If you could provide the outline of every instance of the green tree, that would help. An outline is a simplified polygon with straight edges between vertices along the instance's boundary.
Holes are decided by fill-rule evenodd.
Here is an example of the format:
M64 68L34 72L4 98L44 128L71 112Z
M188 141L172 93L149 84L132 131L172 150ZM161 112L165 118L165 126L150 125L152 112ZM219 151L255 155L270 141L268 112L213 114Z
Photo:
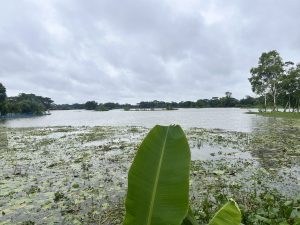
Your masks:
M53 102L50 98L40 97L42 96L37 96L33 94L29 94L21 93L18 96L14 97L8 97L6 102L7 106L7 109L9 113L14 113L31 114L40 115L44 112L50 108L50 106Z
M228 91L226 93L225 91L225 96L228 100L229 99L232 97L232 93Z
M209 107L209 100L207 99L199 99L198 101L197 99L196 106L197 107L201 108L208 107Z
M117 103L107 102L108 103L104 103L103 106L108 110L110 110L115 109L120 107L121 106Z
M294 63L289 62L285 64L287 68L283 77L281 77L280 82L280 100L283 106L285 104L284 111L286 111L288 107L289 112L292 106L294 112L297 107L297 110L299 110L299 94L300 96L299 90L300 82L299 84L300 78L300 64L294 67Z
M96 110L96 109L98 105L98 103L94 101L87 101L85 104L85 109L88 110Z
M107 111L110 110L103 105L105 104L99 104L96 108L95 110L98 111Z
M295 65L297 66L289 70L289 72L286 78L287 88L288 91L290 95L294 101L293 108L293 112L296 107L298 112L299 112L300 98L300 64Z
M37 96L39 100L44 106L46 109L47 110L49 110L52 106L54 102L51 98L39 96Z
M275 50L269 52L263 53L259 59L258 66L251 68L250 72L252 76L249 80L251 84L253 91L257 94L265 96L265 111L266 109L266 98L268 92L273 98L273 111L277 110L277 104L276 100L279 93L278 91L280 79L284 74L284 63L278 52Z
M250 77L249 80L250 82L252 87L252 91L258 95L263 96L264 96L264 109L266 113L267 107L267 92L268 94L267 88L267 84L265 80L260 78L262 77L257 75L252 75L251 79ZM252 74L252 70L251 68L251 72Z
M238 104L238 100L232 97L232 93L228 91L229 92L225 92L225 97L223 97L220 99L220 103L222 107L234 107Z
M7 97L6 92L6 88L2 85L4 84L0 83L0 115L2 115L6 114L6 101Z
M241 106L245 106L249 107L258 105L258 99L252 97L248 95L246 96L244 97L246 98L241 99L239 103Z
M283 77L281 77L280 82L281 98L283 101L283 105L285 100L286 102L284 110L285 112L288 106L289 110L290 112L291 102L291 98L293 93L296 89L295 84L296 86L296 81L295 83L293 73L294 69L293 67L288 69Z

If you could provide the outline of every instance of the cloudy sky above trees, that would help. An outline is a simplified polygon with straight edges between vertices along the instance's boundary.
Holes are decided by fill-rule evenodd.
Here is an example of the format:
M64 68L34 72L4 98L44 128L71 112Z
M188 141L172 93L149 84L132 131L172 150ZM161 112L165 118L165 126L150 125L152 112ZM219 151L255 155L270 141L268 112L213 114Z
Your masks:
M101 102L113 101L123 103L134 103L144 100L162 100L171 101L194 100L216 96L223 96L225 91L231 91L234 97L240 98L252 93L248 80L250 67L257 65L258 58L262 52L277 49L285 61L300 62L300 0L249 0L245 1L237 0L230 1L218 0L100 0L0 0L0 81L5 85L10 96L23 92L36 94L50 97L58 103L70 103L94 100Z

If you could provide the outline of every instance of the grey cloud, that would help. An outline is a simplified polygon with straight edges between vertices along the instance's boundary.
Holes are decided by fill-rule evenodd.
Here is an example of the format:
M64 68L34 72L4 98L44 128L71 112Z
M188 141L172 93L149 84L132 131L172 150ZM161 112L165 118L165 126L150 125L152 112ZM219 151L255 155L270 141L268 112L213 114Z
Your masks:
M51 97L58 103L82 102L93 99L101 102L114 101L134 103L143 100L161 99L170 101L193 100L223 95L226 90L232 91L235 97L239 98L252 93L248 81L250 67L255 66L261 53L268 50L277 49L285 60L300 61L299 51L300 43L300 17L298 11L300 4L298 0L278 1L241 1L237 0L229 2L218 0L205 1L191 0L126 0L122 1L110 0L92 0L88 1L70 0L13 0L0 2L0 80L7 88L9 96L22 92L30 92Z

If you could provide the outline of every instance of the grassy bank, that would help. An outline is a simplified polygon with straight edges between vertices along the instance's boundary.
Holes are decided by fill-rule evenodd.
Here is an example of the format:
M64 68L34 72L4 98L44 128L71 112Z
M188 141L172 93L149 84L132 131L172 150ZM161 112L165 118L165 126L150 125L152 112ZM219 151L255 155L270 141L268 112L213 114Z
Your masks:
M272 117L288 118L293 119L300 119L300 113L292 112L247 112L247 114L255 114L263 116Z

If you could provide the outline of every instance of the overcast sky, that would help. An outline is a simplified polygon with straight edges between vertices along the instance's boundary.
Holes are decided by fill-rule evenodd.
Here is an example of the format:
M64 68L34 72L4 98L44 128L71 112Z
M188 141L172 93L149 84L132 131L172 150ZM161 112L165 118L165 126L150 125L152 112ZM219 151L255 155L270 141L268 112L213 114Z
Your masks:
M236 98L241 98L252 93L248 80L250 67L257 65L258 59L262 52L277 49L285 60L300 62L300 0L234 0L230 1L220 0L213 1L205 0L33 0L0 0L0 82L5 85L9 96L16 95L21 92L30 93L51 97L57 103L70 103L94 100L101 102L113 101L123 103L134 103L144 100L162 100L171 101L194 100L216 96L223 96L225 91L231 91Z

